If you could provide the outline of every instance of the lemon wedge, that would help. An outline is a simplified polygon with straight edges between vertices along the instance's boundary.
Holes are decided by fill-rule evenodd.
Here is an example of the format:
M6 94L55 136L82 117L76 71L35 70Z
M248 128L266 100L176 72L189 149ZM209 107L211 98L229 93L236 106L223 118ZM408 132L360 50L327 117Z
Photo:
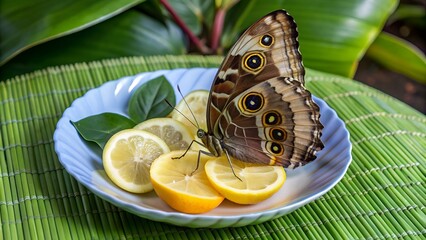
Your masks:
M163 140L151 133L145 131L133 129L121 131L115 134L109 139L104 148L102 159L104 168L108 176L116 185L125 190L134 193L143 193L151 191L153 188L150 180L149 171L151 163L162 154L170 152L169 148Z
M207 90L196 90L191 92L183 98L186 100L186 104L183 99L176 105L175 110L170 113L171 118L175 119L181 122L185 125L189 127L193 133L193 135L196 135L197 128L187 119L190 119L195 125L195 121L191 111L194 115L201 129L205 130L207 129L206 116L206 112L209 93Z
M174 119L170 118L153 118L140 123L133 128L138 129L150 132L159 137L167 144L171 151L176 150L186 150L189 146L193 139L192 135L188 128L182 123Z
M234 175L228 160L225 155L221 157L212 159L205 164L205 170L209 180L216 190L220 193L227 199L233 202L241 204L254 204L264 200L270 197L278 191L283 185L286 179L286 174L283 167L277 166L262 165L243 162L239 160L232 160L232 166L238 178Z
M172 152L162 155L153 162L150 171L151 181L155 191L159 197L163 200L171 207L181 212L188 213L200 213L207 212L217 207L223 201L224 197L219 194L213 187L207 178L204 169L204 165L211 157L202 156L200 159L200 166L194 173L198 159L198 152L194 151L188 151L185 156L179 159L171 159L182 155L184 151L172 151Z

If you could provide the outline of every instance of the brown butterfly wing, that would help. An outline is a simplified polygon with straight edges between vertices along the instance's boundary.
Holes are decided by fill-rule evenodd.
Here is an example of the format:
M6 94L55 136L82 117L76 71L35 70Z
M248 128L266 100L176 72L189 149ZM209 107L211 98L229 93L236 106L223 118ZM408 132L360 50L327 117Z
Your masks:
M292 17L283 10L279 10L269 14L248 28L231 49L221 66L212 85L207 110L210 114L207 120L208 132L212 132L216 128L217 119L227 104L236 96L246 89L268 79L279 76L284 76L299 80L304 85L304 77L305 71L302 62L302 58L299 49L297 27ZM257 71L250 71L245 65L243 61L251 54L257 54L259 52L264 60L262 68ZM263 41L265 36L273 37L271 42Z
M315 159L315 153L323 148L323 144L320 139L321 131L323 127L319 120L320 115L318 106L313 102L311 94L304 86L304 69L297 39L298 35L296 25L292 18L283 9L269 14L257 22L246 31L230 51L219 70L211 89L208 105L207 116L208 134L212 135L220 141L221 147L231 155L243 161L276 165L293 168L303 165Z
M313 101L310 92L305 89L301 83L290 78L277 77L258 84L244 91L230 102L219 119L219 125L220 131L223 135L224 148L233 156L246 162L263 163L293 168L304 165L316 158L315 153L323 148L323 144L320 139L323 127L319 120L320 115L318 106ZM260 96L262 103L257 107L250 110L249 102L251 96Z

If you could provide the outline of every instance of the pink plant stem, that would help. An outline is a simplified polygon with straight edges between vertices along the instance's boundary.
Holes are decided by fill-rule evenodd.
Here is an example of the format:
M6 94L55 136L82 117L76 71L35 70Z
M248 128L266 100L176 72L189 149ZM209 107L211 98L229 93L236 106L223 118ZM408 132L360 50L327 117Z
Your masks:
M219 8L216 13L214 21L213 29L212 29L211 48L212 52L216 52L219 46L220 40L220 38L222 34L225 16L226 11L222 8Z
M167 0L159 0L171 15L178 26L183 30L190 40L201 52L201 53L205 54L209 53L209 51L208 47L203 44L198 37L194 35L194 34L186 25L174 10L170 4Z

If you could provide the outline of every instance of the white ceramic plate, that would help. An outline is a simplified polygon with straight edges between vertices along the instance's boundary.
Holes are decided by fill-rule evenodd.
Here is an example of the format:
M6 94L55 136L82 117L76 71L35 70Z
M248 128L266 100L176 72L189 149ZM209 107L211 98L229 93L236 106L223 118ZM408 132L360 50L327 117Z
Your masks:
M81 140L77 132L70 122L79 120L88 116L104 112L113 112L125 114L128 100L134 90L143 83L160 75L165 75L177 92L177 83L184 95L195 89L209 89L217 69L194 68L188 69L164 70L139 74L106 83L98 88L88 91L83 97L76 99L59 120L54 136L55 149L61 162L67 171L81 183L97 195L123 209L144 218L189 227L212 227L217 228L261 223L287 214L314 200L324 194L339 182L344 175L351 161L351 144L349 140L349 134L344 124L327 104L318 98L314 98L315 102L320 106L321 118L324 128L322 139L325 144L325 148L319 152L317 160L303 167L287 171L287 180L279 192L272 197L258 204L245 206L232 203L226 200L217 208L207 213L194 215L177 212L169 207L152 192L147 194L132 194L120 189L108 179L103 169L100 152L94 150ZM176 94L177 102L181 99L180 95Z

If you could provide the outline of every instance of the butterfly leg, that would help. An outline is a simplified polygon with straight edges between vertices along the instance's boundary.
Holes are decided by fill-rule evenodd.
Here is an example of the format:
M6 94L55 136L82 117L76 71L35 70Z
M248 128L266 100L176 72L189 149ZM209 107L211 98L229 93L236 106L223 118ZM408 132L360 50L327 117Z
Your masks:
M215 156L212 153L201 150L199 150L198 155L196 167L192 172L191 174L192 176L194 172L195 173L198 170L200 162L201 154L202 152L204 155L211 156Z
M242 182L243 182L241 178L237 176L234 170L231 159L229 155L227 150L225 148L224 151L226 155L228 161L230 165L233 175Z
M196 140L192 140L188 147L182 155L177 157L172 157L172 159L179 159L183 157L184 157L191 147L193 143L196 143L202 146L204 146L204 144L203 143Z

